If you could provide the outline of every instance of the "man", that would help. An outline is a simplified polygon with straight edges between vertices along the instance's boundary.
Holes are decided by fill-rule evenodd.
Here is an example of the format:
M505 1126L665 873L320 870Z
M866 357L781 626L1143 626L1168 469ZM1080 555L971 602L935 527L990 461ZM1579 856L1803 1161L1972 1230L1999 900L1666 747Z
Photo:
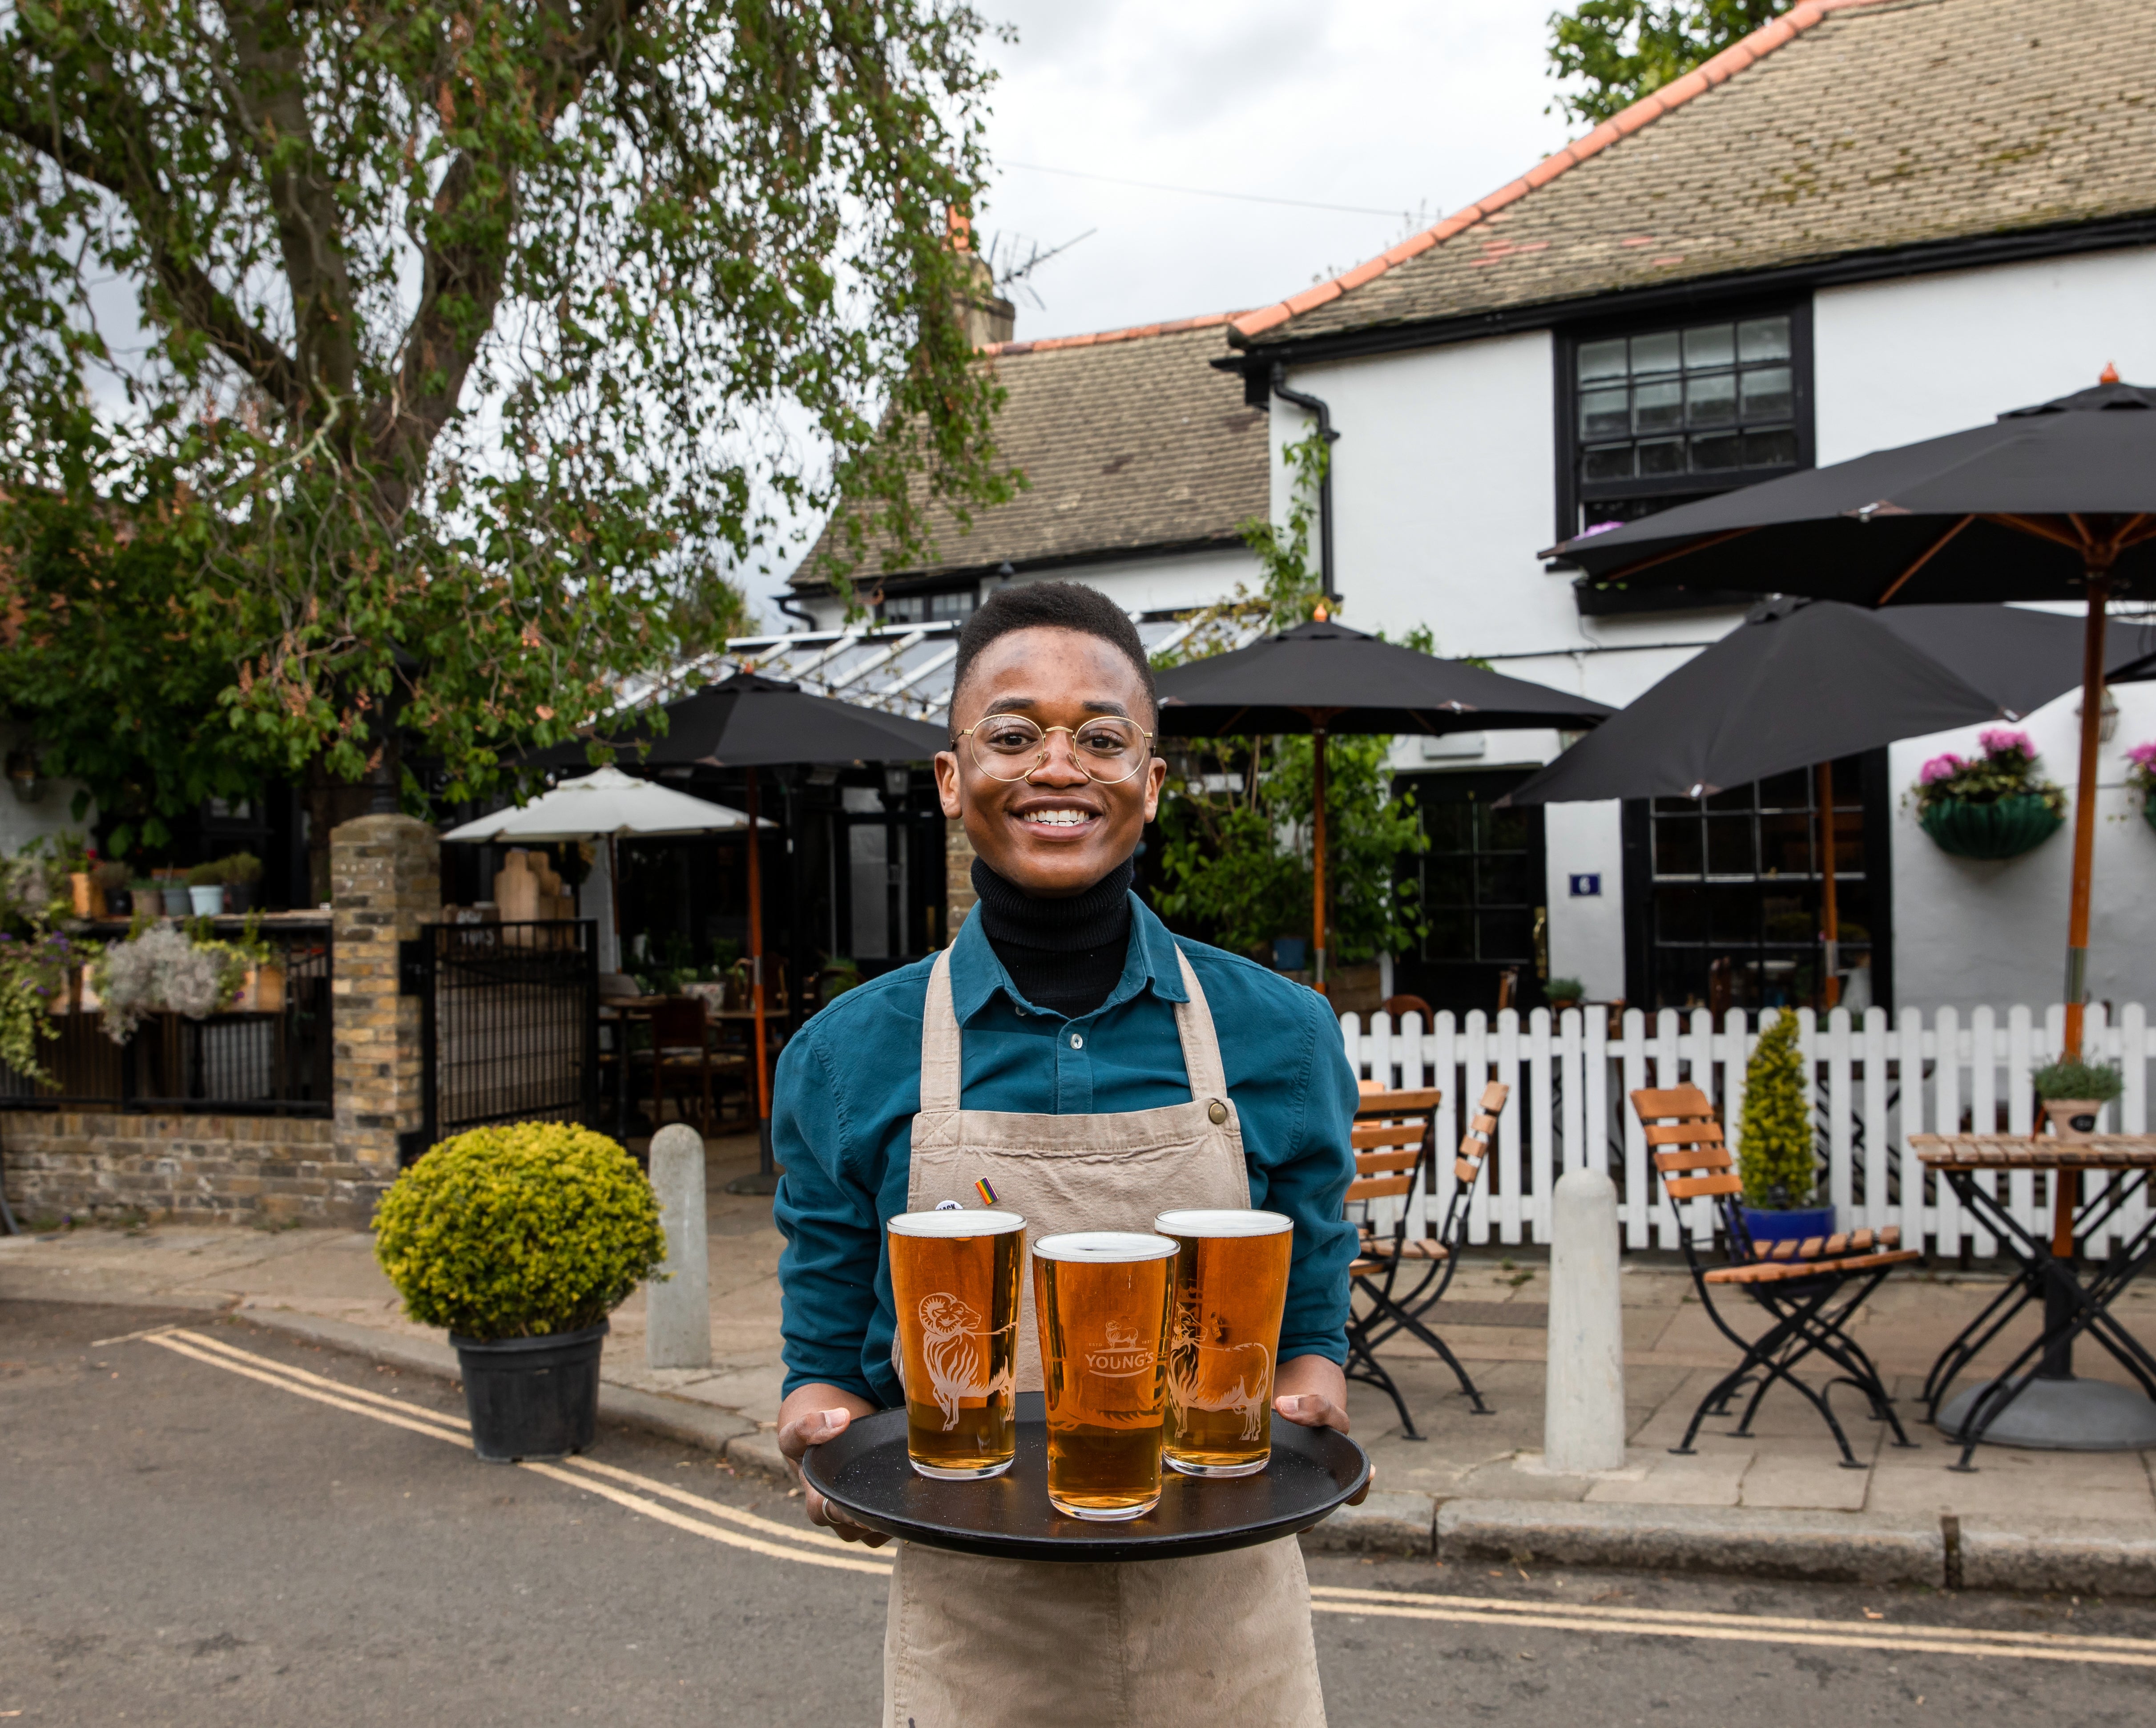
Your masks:
M786 1368L779 1443L791 1460L904 1395L891 1360L895 1315L881 1227L893 1215L965 1197L983 1175L1036 1236L1067 1229L1145 1229L1167 1207L1263 1207L1295 1220L1295 1245L1274 1390L1280 1417L1346 1431L1343 1328L1355 1232L1342 1219L1357 1085L1323 999L1245 959L1172 935L1131 892L1132 859L1167 771L1152 749L1157 710L1151 673L1134 625L1097 590L1046 582L998 590L961 630L952 698L952 745L935 763L944 812L966 823L980 904L945 953L852 991L810 1021L780 1060L774 1103ZM986 1559L903 1544L893 1578L885 1652L885 1720L893 1728L1219 1721L1302 1728L1323 1723L1301 1553L1292 1540L1213 1556L1134 1565L1050 1565ZM811 1491L807 1514L848 1540L885 1540L847 1523ZM1039 1386L1038 1341L1019 1343L1021 1389Z

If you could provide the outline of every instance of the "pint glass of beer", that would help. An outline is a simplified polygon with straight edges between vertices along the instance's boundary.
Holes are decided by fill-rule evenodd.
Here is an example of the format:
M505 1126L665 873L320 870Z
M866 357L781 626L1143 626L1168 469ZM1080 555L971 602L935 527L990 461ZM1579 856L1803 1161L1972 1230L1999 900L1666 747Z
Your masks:
M951 1210L895 1216L887 1222L891 1268L908 1415L908 1452L912 1468L924 1476L941 1479L969 1479L997 1476L1009 1468L1015 1453L1015 1350L1019 1316L1020 1266L1024 1219L1009 1212Z
M1165 1375L1164 1349L1174 1242L1156 1235L1086 1232L1049 1237L1033 1244L1035 1309L1043 1368L1048 1431L1048 1489L1052 1505L1065 1515L1092 1520L1127 1520L1150 1510L1160 1498Z
M1200 1476L1241 1476L1261 1471L1269 1461L1273 1380L1292 1247L1292 1220L1281 1214L1246 1210L1164 1211L1155 1219L1155 1229L1177 1243L1171 1309L1164 1461L1179 1472Z

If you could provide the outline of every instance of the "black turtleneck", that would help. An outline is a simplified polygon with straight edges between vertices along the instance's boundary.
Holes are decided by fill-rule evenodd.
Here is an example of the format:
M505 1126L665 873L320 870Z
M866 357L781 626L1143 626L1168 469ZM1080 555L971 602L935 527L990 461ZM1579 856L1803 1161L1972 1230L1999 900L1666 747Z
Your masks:
M1122 975L1127 956L1131 920L1128 894L1135 870L1127 859L1094 885L1075 896L1053 899L1029 895L977 858L971 869L983 933L1022 997L1038 1006L1074 1019L1091 1012L1106 1000Z

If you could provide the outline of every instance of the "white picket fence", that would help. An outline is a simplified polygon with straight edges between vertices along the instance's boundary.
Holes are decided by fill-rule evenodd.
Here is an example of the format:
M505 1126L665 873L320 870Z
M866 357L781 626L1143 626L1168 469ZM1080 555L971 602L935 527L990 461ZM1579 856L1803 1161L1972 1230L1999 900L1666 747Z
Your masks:
M1746 1064L1759 1030L1743 1011L1730 1010L1719 1028L1707 1010L1624 1012L1620 1036L1609 1038L1606 1013L1536 1009L1530 1015L1439 1012L1427 1031L1418 1016L1340 1016L1348 1057L1358 1076L1394 1086L1441 1088L1437 1137L1440 1155L1459 1144L1461 1103L1471 1104L1491 1077L1512 1088L1484 1178L1471 1196L1470 1241L1477 1243L1548 1242L1551 1187L1565 1169L1604 1167L1617 1184L1627 1247L1676 1249L1676 1222L1653 1175L1630 1092L1692 1081L1717 1100L1726 1124L1741 1118ZM1899 1225L1905 1243L1946 1255L1991 1256L1996 1247L1945 1182L1928 1175L1908 1144L1910 1135L1941 1131L2031 1133L2036 1108L2028 1076L2063 1048L2064 1008L2055 1004L2039 1020L2027 1006L1923 1014L1870 1009L1859 1023L1838 1008L1821 1025L1811 1010L1797 1011L1827 1171L1826 1187L1842 1229ZM2147 1132L2152 1044L2144 1007L2128 1003L2112 1020L2096 1004L2088 1011L2084 1053L2121 1065L2125 1091L2099 1124L2107 1132ZM1982 1178L2030 1230L2048 1230L2046 1177L2015 1171ZM1440 1155L1437 1193L1416 1192L1409 1204L1416 1225L1442 1216L1455 1188L1452 1159ZM2149 1203L2141 1196L2123 1208L2095 1243L2105 1251L2145 1222ZM1702 1241L1711 1228L1706 1201L1691 1203L1686 1226Z

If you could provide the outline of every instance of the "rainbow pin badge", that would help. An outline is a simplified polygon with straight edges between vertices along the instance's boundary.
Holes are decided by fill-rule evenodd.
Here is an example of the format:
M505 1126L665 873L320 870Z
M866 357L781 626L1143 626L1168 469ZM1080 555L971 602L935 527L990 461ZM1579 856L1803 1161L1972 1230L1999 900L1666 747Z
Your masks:
M974 1185L984 1205L993 1207L998 1203L998 1196L993 1186L987 1178L978 1179Z

